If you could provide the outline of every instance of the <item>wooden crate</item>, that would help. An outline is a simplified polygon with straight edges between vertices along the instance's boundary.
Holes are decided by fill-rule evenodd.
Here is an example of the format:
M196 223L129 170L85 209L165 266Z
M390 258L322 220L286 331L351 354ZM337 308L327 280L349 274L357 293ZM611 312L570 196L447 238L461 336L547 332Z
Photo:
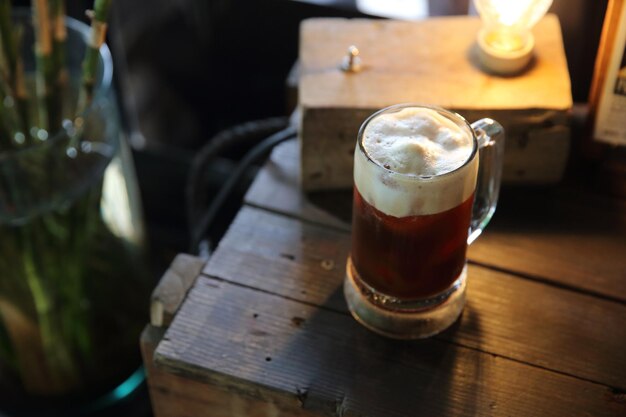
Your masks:
M507 132L503 178L505 183L540 184L554 184L562 178L568 158L570 142L569 114L572 104L570 82L559 23L556 15L548 15L535 27L536 56L530 69L521 75L505 77L490 75L481 70L477 61L474 41L481 24L478 18L469 16L437 18L416 22L356 19L312 19L304 21L301 27L300 58L298 92L301 112L302 184L305 190L343 188L352 186L352 155L359 126L374 111L396 103L413 102L439 106L456 111L471 121L484 117L491 117L501 122ZM345 73L338 68L348 46L353 44L359 47L364 69L357 73Z
M141 341L155 417L236 417L355 416L374 417L415 416L626 416L626 326L626 256L626 203L600 196L576 184L549 190L504 191L493 222L469 250L468 304L461 318L450 329L428 340L409 342L388 340L366 330L348 314L341 288L350 240L348 217L350 192L334 192L305 196L298 187L298 144L290 141L277 148L246 196L246 202L207 265L189 256L175 262L167 280L186 292L178 283L195 281L192 286L167 330L147 327Z

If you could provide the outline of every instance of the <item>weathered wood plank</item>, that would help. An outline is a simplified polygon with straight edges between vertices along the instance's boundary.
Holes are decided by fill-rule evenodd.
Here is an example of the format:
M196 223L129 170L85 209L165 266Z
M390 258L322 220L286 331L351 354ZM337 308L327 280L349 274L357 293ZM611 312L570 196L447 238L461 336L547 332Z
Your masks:
M472 264L469 269L468 306L459 324L438 338L473 348L609 385L626 389L626 356L622 354L626 341L626 305L535 282ZM349 233L317 226L245 206L240 212L212 258L203 273L340 312L347 312L341 289L350 242Z
M470 247L469 256L473 261L521 273L626 301L626 201L580 189L576 187L565 186L557 189L534 190L530 189L505 189L494 218L484 234Z
M549 14L538 22L535 31L535 45L536 63L525 72L515 77L494 76L482 70L475 60L474 48L476 36L482 25L480 18L464 16L430 18L416 22L389 20L318 18L305 20L300 27L300 105L309 108L344 108L377 109L396 103L416 102L456 109L477 110L512 110L543 109L566 110L572 107L571 88L559 21L556 15ZM346 51L347 45L358 45L363 63L363 71L347 75L338 67Z
M551 416L576 415L617 416L626 413L626 404L618 401L607 387L434 339L417 342L390 341L372 334L347 315L313 307L277 296L200 276L154 354L156 363L166 370L238 391L257 398L280 402L300 402L304 409L330 416L397 416L420 415L455 416L481 415L524 416L532 415Z
M557 16L549 15L539 22L535 31L535 61L528 70L514 77L493 76L482 70L478 59L475 38L481 26L480 18L464 16L425 19L418 22L354 19L308 19L301 24L300 55L299 104L302 114L300 133L303 151L301 157L303 190L315 190L348 187L352 184L352 150L360 126L367 117L379 109L398 103L419 103L439 106L455 111L472 121L485 117L491 117L499 121L507 132L507 145L504 151L503 181L507 183L554 184L560 180L565 170L570 140L568 113L572 106L571 89L559 22ZM338 67L348 45L357 45L361 53L362 71L347 74Z
M140 342L144 365L146 372L151 401L155 417L312 417L310 414L300 409L293 403L290 410L279 409L276 404L244 397L235 392L228 391L218 386L204 383L168 372L158 368L154 363L153 356L158 344L161 340L166 330L148 325L142 333Z
M555 188L531 189L503 188L496 215L484 233L469 250L469 259L490 266L603 295L607 297L626 301L626 212L626 203L574 185ZM351 192L316 193L305 196L300 190L297 182L298 168L298 142L292 141L281 145L274 151L271 161L261 172L246 196L246 203L312 222L349 230Z
M294 140L280 145L275 148L263 169L259 171L245 198L245 202L252 205L258 205L269 210L273 210L285 214L304 218L310 221L319 223L346 230L350 228L349 223L340 219L331 211L313 203L310 199L306 198L299 191L299 157L298 142ZM348 205L352 203L344 196L338 199L338 204ZM344 206L343 213L347 211Z

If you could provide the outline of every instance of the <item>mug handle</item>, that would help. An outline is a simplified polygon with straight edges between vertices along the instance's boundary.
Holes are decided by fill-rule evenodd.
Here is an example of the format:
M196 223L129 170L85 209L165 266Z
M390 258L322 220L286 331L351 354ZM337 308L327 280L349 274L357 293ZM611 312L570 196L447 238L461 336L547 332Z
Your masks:
M502 171L505 136L503 127L497 122L489 118L483 118L471 124L477 139L479 151L479 168L471 221L468 239L469 245L478 237L489 222L495 211L499 194Z

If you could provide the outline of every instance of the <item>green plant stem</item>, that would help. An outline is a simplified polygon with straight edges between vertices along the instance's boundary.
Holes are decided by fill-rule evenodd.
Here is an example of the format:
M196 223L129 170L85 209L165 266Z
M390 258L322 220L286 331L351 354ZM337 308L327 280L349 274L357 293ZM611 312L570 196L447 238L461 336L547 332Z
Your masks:
M35 249L38 245L33 246L34 242L46 236L45 230L37 227L35 222L31 227L22 227L23 237L24 269L25 277L31 293L36 310L43 350L45 354L46 364L50 372L51 379L56 386L55 389L60 386L75 386L78 378L78 371L74 362L70 348L64 339L57 306L53 297L56 292L53 286L58 283L46 282L45 277L39 274L35 256Z
M66 55L67 30L65 24L65 0L51 0L52 11L53 41L54 73L56 82L67 82L68 75L65 67Z
M21 127L23 132L25 136L25 140L28 141L29 137L28 133L32 124L30 120L29 101L28 95L24 83L23 63L19 59L17 70L18 77L17 88L15 96L16 100L17 108L21 121Z
M13 100L13 105L17 107L17 113L19 114L18 123L16 125L15 109L3 106L2 111L10 113L1 116L0 125L0 134L8 138L9 144L13 142L16 133L20 132L27 133L28 129L26 110L27 105L22 100L21 93L25 91L21 86L23 87L23 67L20 56L17 52L20 38L20 34L14 30L11 18L11 4L9 0L0 0L0 37L2 44L2 48L3 56L0 57L5 63L6 79L2 81L1 94L2 104L4 105L4 99L10 96Z
M2 49L3 49L7 65L9 83L14 85L16 67L17 65L17 45L15 41L11 16L11 4L10 0L0 0L0 36L2 40Z
M32 124L30 118L28 93L25 84L25 78L24 67L22 57L18 54L16 64L14 82L14 91L13 91L17 105L17 110L21 119L21 128L25 136L26 141L29 137L28 133ZM16 37L17 45L21 45L23 34L23 28L19 27L16 31Z
M35 394L69 393L101 375L103 358L111 358L110 352L119 352L128 345L134 347L136 336L135 323L128 323L127 311L136 306L135 293L128 301L118 302L123 308L111 309L111 302L122 299L112 282L118 271L135 279L140 274L132 273L137 266L126 252L121 238L113 235L101 218L102 179L92 189L69 203L37 215L16 226L0 224L0 244L4 257L0 261L0 325L7 331L0 331L0 357L14 362L14 368ZM63 78L67 83L67 90L77 84L69 82L65 65L65 35L57 25L64 20L64 0L33 0L36 64L35 82L37 95L31 87L29 74L28 91L35 101L29 115L0 108L0 129L5 129L10 138L24 126L35 126L53 131L58 117L51 113L62 109L52 97L62 95ZM44 197L64 180L65 142L57 157L36 157L22 161L17 176L0 175L0 181L11 185L0 187L1 191L7 190L18 209L31 203L30 189L40 189ZM83 109L87 108L92 100L100 47L106 31L106 18L112 0L95 0L91 37L83 66L86 70L80 88L85 91ZM19 110L20 91L25 92L23 66L17 54L11 83L0 83L0 103L10 96L16 104L10 108ZM12 31L19 46L20 33ZM123 333L129 330L135 331L130 338ZM0 0L0 6L4 6L6 0ZM119 328L119 332L110 331Z
M79 99L77 114L81 114L90 104L93 98L93 92L95 84L95 78L100 48L104 42L106 34L106 23L112 0L94 0L94 10L88 15L92 18L90 35L85 56L82 65L83 72L82 79L82 86Z
M51 118L49 112L54 112L53 105L50 101L53 80L52 35L49 14L48 0L33 0L33 26L35 30L35 44L36 66L37 70L36 81L38 120L37 124L39 128L48 130L50 127L50 122Z
M68 285L63 286L68 303L64 318L68 332L68 338L72 340L76 349L85 358L91 359L93 351L92 340L90 329L93 317L83 305L86 292L85 277L84 271L87 270L87 261L92 239L96 236L99 224L99 207L102 186L99 182L78 201L72 210L74 215L67 216L66 228L71 231L68 237L67 251L70 255L72 267L68 274L70 278Z
M68 113L63 109L64 103L63 98L65 94L69 77L67 71L65 64L66 60L66 48L67 32L65 24L65 0L51 0L51 13L53 45L53 63L52 76L54 85L52 93L54 104L56 110L53 122L53 127L59 127L61 123L61 119Z
M12 23L10 1L6 0L0 0L0 37L2 40L2 48L7 69L7 80L8 88L5 94L11 95L15 100L21 124L19 130L25 134L25 139L28 138L29 125L28 106L28 99L24 83L24 74L22 58L19 52L23 31L21 27L15 28Z

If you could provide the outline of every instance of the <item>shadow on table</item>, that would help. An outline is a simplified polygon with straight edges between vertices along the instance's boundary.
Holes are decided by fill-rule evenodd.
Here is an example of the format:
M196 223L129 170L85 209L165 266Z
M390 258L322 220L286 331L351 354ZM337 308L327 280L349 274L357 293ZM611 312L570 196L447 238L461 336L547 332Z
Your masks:
M468 388L472 385L469 381L480 380L482 369L477 352L459 347L450 341L460 326L471 326L478 336L480 328L477 313L470 310L462 323L458 322L441 336L419 341L399 341L381 337L364 328L347 314L341 285L320 308L302 324L306 331L296 332L290 343L280 354L284 358L301 356L303 350L311 352L303 369L298 370L299 384L296 388L303 408L338 415L348 414L386 417L416 415L445 415L452 414L475 415L477 392Z
M565 185L560 187L540 188L509 187L502 190L499 202L492 223L488 228L510 233L528 233L589 234L595 234L601 232L617 233L626 231L626 201L598 193L588 188L572 185ZM597 215L601 212L602 216Z
M310 192L306 194L306 198L315 206L338 218L340 220L348 224L351 222L352 212L352 189L348 190L334 190Z

